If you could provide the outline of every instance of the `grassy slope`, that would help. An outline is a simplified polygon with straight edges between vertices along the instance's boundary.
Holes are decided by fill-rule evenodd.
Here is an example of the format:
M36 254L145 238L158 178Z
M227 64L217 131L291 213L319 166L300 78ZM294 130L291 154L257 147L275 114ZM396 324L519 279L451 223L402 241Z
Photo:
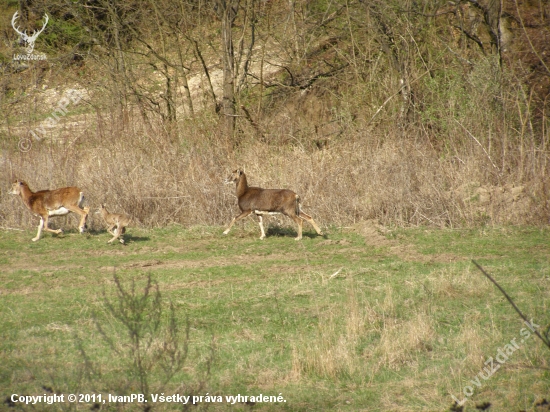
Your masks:
M329 239L312 236L296 243L290 231L272 227L266 241L258 241L258 227L251 222L236 226L228 237L221 236L221 228L200 227L147 230L131 228L128 245L106 245L107 233L80 235L70 232L60 238L47 233L38 244L30 241L35 232L0 231L0 363L0 394L4 400L10 393L42 394L44 385L61 393L80 392L127 393L138 391L121 369L124 360L108 352L92 320L94 310L104 326L113 322L102 310L103 290L112 296L114 268L126 285L130 278L142 279L150 272L158 282L164 298L172 300L181 321L188 315L191 325L190 360L163 392L185 394L187 389L179 384L197 379L204 371L209 344L214 336L215 356L212 374L203 393L226 395L283 394L287 403L256 405L254 410L394 410L447 410L452 402L451 394L462 400L462 389L483 369L483 362L514 338L519 342L522 323L503 297L469 262L476 257L513 297L520 308L542 328L549 323L548 298L550 290L548 230L525 228L469 230L399 230L382 235L369 225L329 231ZM497 410L533 410L533 403L549 395L549 351L534 336L526 340L496 374L476 387L464 410L474 410L475 404L489 400ZM100 374L86 378L79 374L83 362L75 343L79 338ZM226 410L228 405L215 404L210 410ZM250 410L249 405L237 404L233 410ZM175 409L175 405L158 405L158 409ZM90 405L81 405L79 410L89 410Z

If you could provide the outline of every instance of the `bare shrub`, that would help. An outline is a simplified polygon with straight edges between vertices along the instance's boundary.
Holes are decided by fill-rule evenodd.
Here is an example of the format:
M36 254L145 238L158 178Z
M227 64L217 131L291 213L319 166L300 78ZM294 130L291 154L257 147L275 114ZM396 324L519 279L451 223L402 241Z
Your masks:
M89 377L94 391L102 391L115 389L118 394L123 395L138 392L145 395L145 399L150 399L150 394L160 393L169 388L190 394L197 393L203 390L209 377L213 356L213 346L209 347L211 352L205 359L206 371L202 378L182 383L174 377L182 375L184 366L189 370L189 358L190 326L189 319L183 327L171 302L166 310L158 285L149 273L141 293L134 279L126 286L118 276L114 274L114 296L104 295L103 313L95 313L95 324L100 337L94 344L84 343L84 339L78 339L77 343L85 365L85 373ZM98 351L102 354L97 357L98 361L91 361L91 351ZM143 411L153 410L147 403L137 403Z

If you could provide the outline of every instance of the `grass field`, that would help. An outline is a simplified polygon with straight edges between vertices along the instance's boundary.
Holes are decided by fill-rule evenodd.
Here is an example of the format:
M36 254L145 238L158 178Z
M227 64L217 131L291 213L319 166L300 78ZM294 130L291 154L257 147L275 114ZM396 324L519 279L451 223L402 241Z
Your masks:
M106 232L79 234L73 231L59 236L47 234L37 243L30 242L36 230L0 230L0 390L3 410L157 410L185 410L183 403L132 403L96 402L24 405L10 402L10 395L95 394L124 396L134 393L205 396L192 410L383 411L449 411L454 397L465 400L464 411L472 411L487 401L495 411L543 411L543 399L550 400L550 351L529 330L502 295L470 262L474 258L496 279L543 334L550 323L550 246L548 229L511 227L464 230L384 229L368 221L348 228L328 228L326 238L316 236L306 225L303 242L295 242L293 228L270 226L267 239L260 242L258 225L249 220L224 237L220 227L172 227L152 230L129 228L126 245L108 245ZM228 402L225 397L235 395L280 397L281 402ZM479 379L490 358L504 360L496 372ZM145 288L150 275L153 286Z

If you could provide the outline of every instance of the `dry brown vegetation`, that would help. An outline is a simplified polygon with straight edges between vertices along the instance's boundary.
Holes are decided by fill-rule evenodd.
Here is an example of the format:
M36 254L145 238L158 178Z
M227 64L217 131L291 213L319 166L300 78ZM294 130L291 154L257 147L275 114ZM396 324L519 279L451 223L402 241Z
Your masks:
M321 225L346 225L372 218L386 225L426 225L458 227L488 224L547 224L550 214L548 168L548 104L550 65L548 46L549 6L542 2L504 1L501 7L489 1L361 2L296 1L292 2L242 2L231 27L234 49L232 73L219 60L227 58L227 38L220 36L221 7L231 1L121 2L115 10L99 0L89 9L72 8L61 13L61 2L33 2L30 11L38 17L46 9L56 22L35 46L48 54L47 62L30 62L26 68L11 60L18 39L8 24L16 4L3 6L1 18L7 46L2 46L0 182L5 189L16 178L27 180L32 190L77 185L83 189L92 207L105 202L149 227L170 224L224 225L237 209L233 188L221 184L228 171L243 166L254 186L289 188L301 194L303 205ZM0 199L0 227L28 226L36 223L18 201L3 190ZM68 89L78 89L84 98L42 134L41 141L30 135L51 113ZM227 81L232 81L234 96L228 101ZM19 150L23 139L29 151Z

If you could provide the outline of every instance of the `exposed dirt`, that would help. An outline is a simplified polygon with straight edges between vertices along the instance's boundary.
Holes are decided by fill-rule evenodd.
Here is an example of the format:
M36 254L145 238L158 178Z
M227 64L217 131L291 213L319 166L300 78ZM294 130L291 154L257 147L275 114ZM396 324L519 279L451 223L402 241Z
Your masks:
M431 262L447 262L461 260L466 258L447 253L443 254L437 254L425 255L418 252L413 245L407 244L402 244L399 240L388 239L385 235L389 230L374 220L368 220L357 223L352 226L351 230L361 235L365 238L365 242L369 245L378 248L389 248L391 253L406 261Z
M391 246L395 246L396 242L388 239L383 233L387 233L387 229L383 226L379 224L376 220L366 220L357 223L351 227L351 230L363 236L367 244L378 248Z
M194 269L214 267L222 267L234 265L241 265L252 264L260 262L284 261L289 263L294 260L299 261L302 257L298 254L280 254L260 255L244 254L242 255L235 255L228 257L223 256L217 257L209 257L208 260L201 259L187 260L177 260L173 259L164 261L159 259L148 260L142 261L138 260L133 262L117 266L118 269L130 269L134 268L141 269ZM98 269L101 271L111 271L116 268L112 266L103 266Z

